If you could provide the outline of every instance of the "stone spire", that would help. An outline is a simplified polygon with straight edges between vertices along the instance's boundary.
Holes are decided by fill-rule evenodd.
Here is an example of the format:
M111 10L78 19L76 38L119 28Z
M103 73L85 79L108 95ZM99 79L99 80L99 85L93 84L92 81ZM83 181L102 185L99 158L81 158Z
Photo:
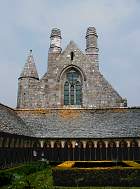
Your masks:
M97 43L98 35L97 35L95 27L90 27L87 29L86 36L86 54L89 58L95 62L98 67L98 54L99 48L98 50Z
M22 78L30 78L39 79L37 71L34 60L32 53L32 51L31 49L26 62L22 72L20 75L19 79Z
M61 39L61 33L60 29L54 28L53 28L51 32L50 41L50 47L49 52L52 53L61 53L61 49L62 51L61 46L61 41L62 37Z

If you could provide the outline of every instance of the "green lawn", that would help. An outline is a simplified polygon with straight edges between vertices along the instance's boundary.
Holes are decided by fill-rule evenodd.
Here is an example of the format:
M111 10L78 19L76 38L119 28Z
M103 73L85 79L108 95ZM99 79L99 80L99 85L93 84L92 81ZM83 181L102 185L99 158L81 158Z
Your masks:
M133 189L140 188L140 187L59 187L53 186L52 176L52 172L51 168L52 168L50 165L44 166L46 168L40 168L38 165L39 169L44 169L39 171L36 168L35 172L30 166L30 171L27 171L27 169L25 169L25 165L22 166L24 167L20 166L19 168L16 168L16 172L14 169L10 169L5 172L12 172L12 173L14 176L14 180L12 180L11 184L10 184L6 186L0 187L2 189L75 189L96 189L131 189L129 188ZM0 172L4 172L2 171L0 171ZM26 171L26 175L25 173Z

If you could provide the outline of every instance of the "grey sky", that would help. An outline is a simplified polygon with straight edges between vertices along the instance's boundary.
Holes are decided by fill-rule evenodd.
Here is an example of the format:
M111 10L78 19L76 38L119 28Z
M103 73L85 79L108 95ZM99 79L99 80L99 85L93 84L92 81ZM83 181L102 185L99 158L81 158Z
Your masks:
M72 0L69 1L63 0L0 0L0 21L1 25L0 34L0 102L6 105L14 107L16 106L17 85L19 75L25 63L29 49L33 49L33 54L40 77L47 71L47 54L49 46L49 40L50 32L53 27L57 27L61 29L62 35L62 48L64 49L71 39L75 41L79 47L84 51L85 47L85 34L88 26L95 26L99 37L98 42L100 57L100 69L106 78L120 94L123 97L127 97L129 106L140 106L140 73L140 36L140 0Z

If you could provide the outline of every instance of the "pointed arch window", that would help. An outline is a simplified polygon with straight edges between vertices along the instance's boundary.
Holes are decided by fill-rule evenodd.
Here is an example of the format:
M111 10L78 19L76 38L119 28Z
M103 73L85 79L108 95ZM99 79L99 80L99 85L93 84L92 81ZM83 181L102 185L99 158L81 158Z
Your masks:
M68 71L66 75L66 82L64 84L64 105L81 105L82 103L82 85L81 78L79 72L75 71L77 70L71 69L73 70Z

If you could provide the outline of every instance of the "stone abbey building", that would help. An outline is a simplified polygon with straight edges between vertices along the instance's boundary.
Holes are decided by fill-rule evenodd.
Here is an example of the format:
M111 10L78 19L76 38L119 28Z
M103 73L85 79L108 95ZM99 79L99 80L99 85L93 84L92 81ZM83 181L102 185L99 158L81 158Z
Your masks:
M81 160L140 160L140 108L136 107L132 108L127 107L127 100L121 97L118 93L109 83L100 72L98 59L99 51L97 44L97 40L98 36L94 27L88 27L86 34L86 49L84 54L72 40L63 52L61 48L61 30L53 28L50 37L50 46L48 54L48 67L47 71L42 78L39 79L31 49L24 67L18 79L18 86L17 109L12 109L0 103L0 167L20 162L43 158L50 161Z

